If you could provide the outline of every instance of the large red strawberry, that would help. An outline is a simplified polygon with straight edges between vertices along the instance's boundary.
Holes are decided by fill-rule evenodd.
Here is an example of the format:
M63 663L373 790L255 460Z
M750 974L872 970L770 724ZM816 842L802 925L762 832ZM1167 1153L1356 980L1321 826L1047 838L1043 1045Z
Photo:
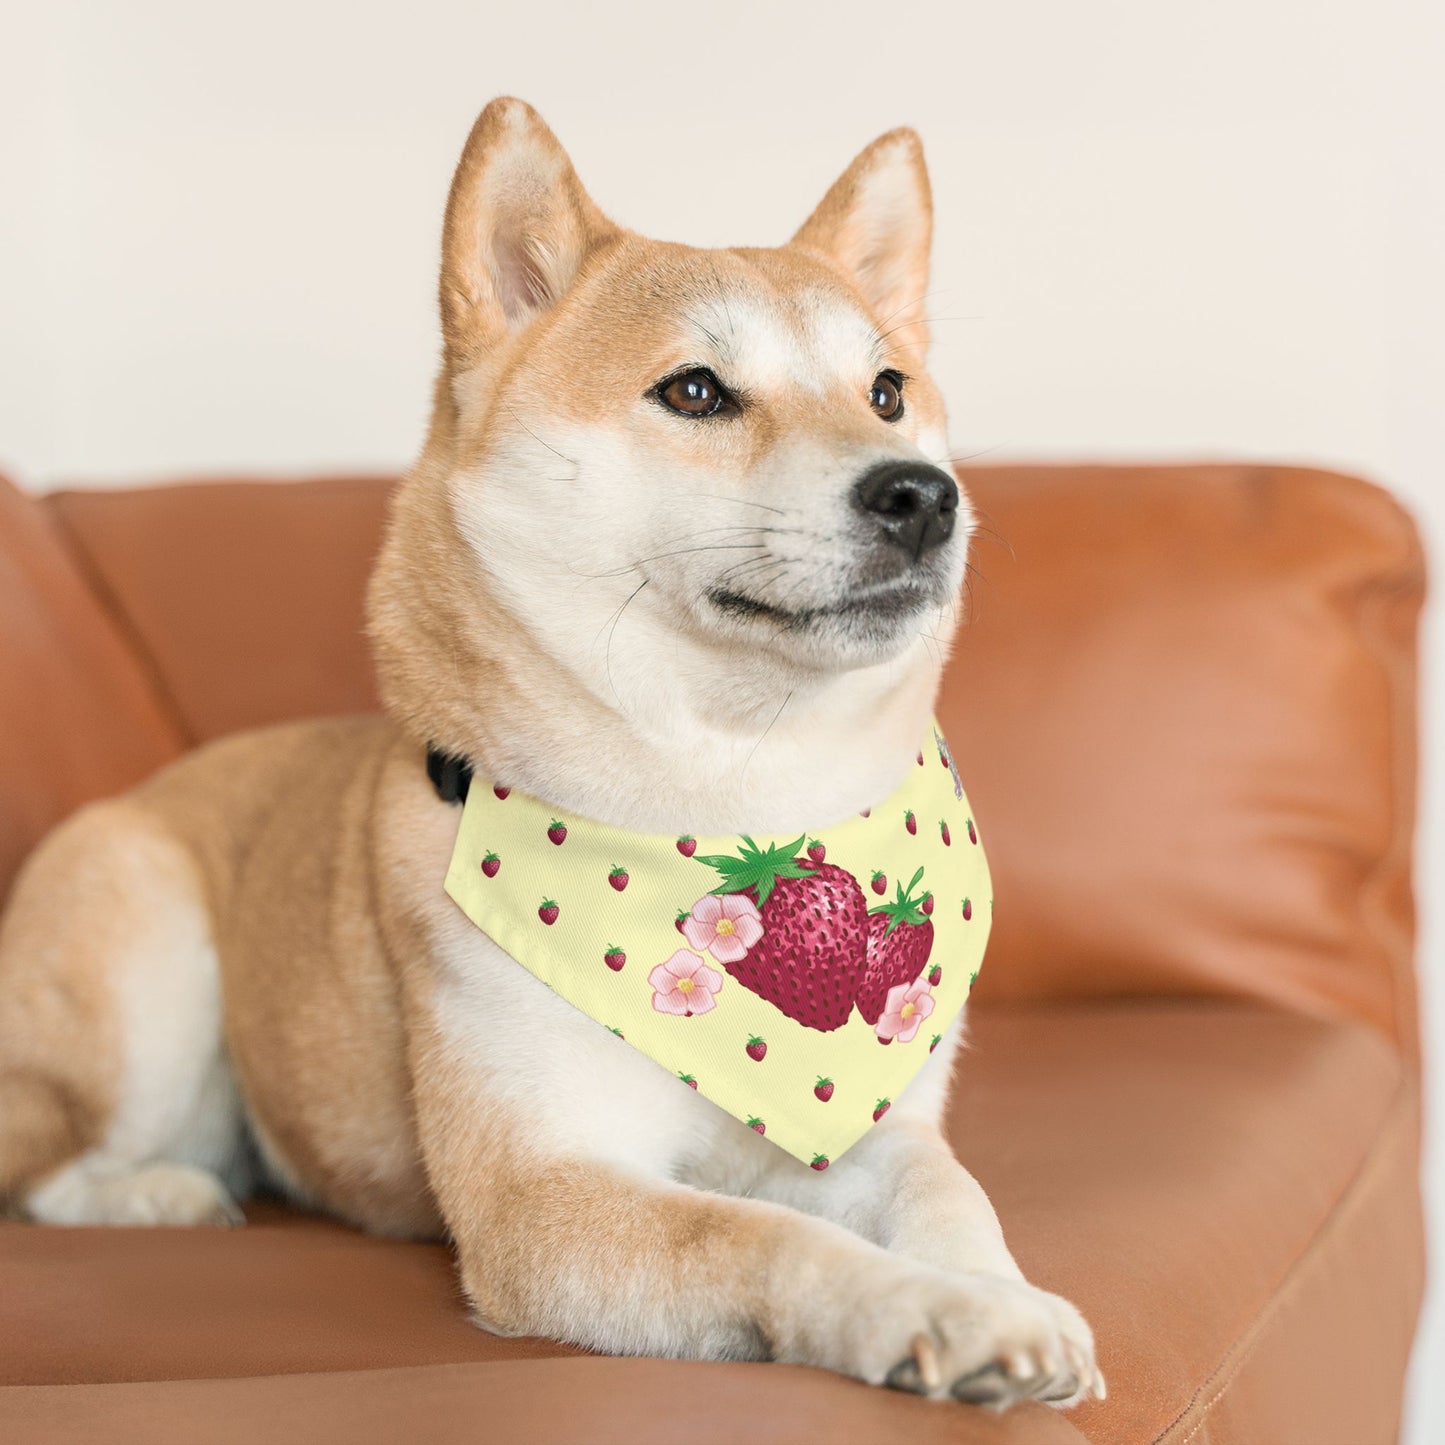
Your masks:
M481 865L481 870L487 878L495 877L499 871L501 865L499 856L494 852L485 852Z
M894 901L876 906L868 914L867 968L857 996L858 1011L871 1026L881 1017L889 990L901 983L910 983L917 979L928 959L933 943L934 929L922 906L922 898L914 894L923 874L922 867L915 872L906 890L899 882Z
M763 933L742 958L722 965L738 982L804 1026L827 1033L844 1025L867 965L865 897L853 875L833 864L816 864L797 855L805 840L802 836L788 844L760 847L746 836L739 854L701 856L697 860L715 869L722 880L714 894L749 894L758 907Z
M546 834L552 843L559 846L564 842L568 831L566 825L558 820L552 819Z

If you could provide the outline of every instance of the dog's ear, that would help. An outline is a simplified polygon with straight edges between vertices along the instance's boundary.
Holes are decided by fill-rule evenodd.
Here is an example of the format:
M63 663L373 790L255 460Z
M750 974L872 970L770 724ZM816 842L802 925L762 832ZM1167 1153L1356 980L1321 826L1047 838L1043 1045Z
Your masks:
M574 281L590 251L619 233L587 196L564 149L537 113L523 101L503 96L488 104L474 124L453 178L445 216L440 291L442 328L448 359L459 366L468 366L501 340L556 303Z
M880 136L858 155L789 243L829 257L851 274L878 321L890 328L908 326L907 341L920 351L927 345L922 306L927 288L932 225L931 192L921 143L915 131L903 127Z

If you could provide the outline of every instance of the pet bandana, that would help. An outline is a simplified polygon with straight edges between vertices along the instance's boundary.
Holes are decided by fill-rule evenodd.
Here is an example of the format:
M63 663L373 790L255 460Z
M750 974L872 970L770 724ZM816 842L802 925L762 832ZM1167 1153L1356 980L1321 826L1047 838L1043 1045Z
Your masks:
M670 836L636 833L563 812L506 786L474 778L462 792L466 801L445 887L469 918L522 966L583 1012L759 1133L821 1171L885 1114L963 1007L981 962L993 912L989 873L963 788L941 733L935 727L896 793L858 816L804 835Z

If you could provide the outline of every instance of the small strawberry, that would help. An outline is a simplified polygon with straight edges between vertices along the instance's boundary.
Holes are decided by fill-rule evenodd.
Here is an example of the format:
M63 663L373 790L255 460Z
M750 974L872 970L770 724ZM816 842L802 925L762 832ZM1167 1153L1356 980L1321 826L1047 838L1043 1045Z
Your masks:
M935 963L928 973L928 980L931 987L937 987L941 980L942 974L941 966Z
M623 868L614 866L610 871L608 877L609 882L613 889L621 893L626 887L629 880L629 873Z
M973 914L973 907L970 898L965 897L962 903L962 916L965 921L970 921Z
M500 868L500 857L494 852L489 851L485 854L480 866L483 873L488 879L496 876Z
M977 833L973 819L970 817L967 821L967 830L970 842L976 845L978 841Z
M939 824L942 841L945 846L951 846L951 837L948 825L946 820L940 820Z
M612 1026L607 1026L608 1030L619 1038L625 1040L625 1036L621 1030Z
M509 795L511 788L499 785L494 785L493 790L496 797L500 800L505 800Z
M684 924L690 916L689 910L680 910L675 919L675 927L679 933L683 933L684 929Z
M820 1171L826 1170L829 1166L829 1160L827 1156L823 1154L817 1154L813 1156L810 1166L813 1170Z
M767 1050L767 1043L762 1037L754 1035L749 1037L746 1047L746 1054L755 1061L760 1061L765 1057Z
M874 893L881 896L886 893L888 880L886 874L881 871L874 871L871 876L871 885Z
M746 1120L747 1126L755 1132L761 1135L765 1135L766 1131L766 1126L764 1121L760 1118L756 1116L751 1116Z
M941 1034L937 1034L932 1036L929 1048L930 1053L934 1051L941 1040L942 1036Z
M542 922L549 926L555 923L559 915L559 907L555 901L545 898L538 910L538 915Z
M682 856L690 858L694 855L697 845L696 839L690 835L682 835L677 840L676 845L679 852Z
M567 835L567 827L558 820L552 819L546 834L552 843L559 846L563 843Z
M868 914L867 967L855 999L857 1010L867 1023L874 1026L882 1015L888 994L896 985L911 983L918 978L928 961L934 938L934 926L927 916L927 894L915 895L925 870L918 868L905 889L902 883L897 883L895 900L875 906Z
M866 808L860 811L859 817L867 818L871 816L871 808Z
M815 1096L821 1101L826 1102L830 1100L834 1092L834 1082L829 1078L820 1075L814 1089Z
M891 1106L891 1100L886 1097L878 1099L872 1117L875 1123L887 1112Z
M917 831L917 824L915 816L911 810L905 811L905 827L910 835L916 835Z
M917 765L920 767L924 766L924 755L921 749L917 754Z
M619 971L624 967L626 960L626 952L613 945L609 945L604 955L604 961L611 971Z
M938 753L941 765L946 769L950 767L950 759L941 742L938 746Z
M814 863L820 865L825 861L826 853L826 846L816 838L807 840L807 854Z
M934 908L934 899L932 893L927 893L922 900L920 906L921 910L925 916L931 916Z
M695 1077L688 1073L679 1073L678 1077L692 1089L697 1090L698 1085Z

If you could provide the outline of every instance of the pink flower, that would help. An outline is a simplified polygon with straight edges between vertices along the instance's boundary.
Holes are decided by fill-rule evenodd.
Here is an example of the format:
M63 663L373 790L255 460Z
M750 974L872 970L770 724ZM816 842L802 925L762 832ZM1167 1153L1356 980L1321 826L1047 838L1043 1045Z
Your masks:
M654 990L652 1005L656 1011L673 1015L688 1016L709 1012L715 1005L715 999L723 984L723 975L703 962L697 954L685 949L679 949L669 959L653 968L647 978Z
M896 1039L902 1042L910 1042L917 1033L923 1021L932 1013L935 1001L925 978L909 984L900 983L889 990L882 1014L876 1026L877 1038L886 1043Z
M690 945L699 952L710 951L717 960L728 963L740 961L763 934L758 908L743 894L714 895L709 893L695 903L683 925L683 931Z

